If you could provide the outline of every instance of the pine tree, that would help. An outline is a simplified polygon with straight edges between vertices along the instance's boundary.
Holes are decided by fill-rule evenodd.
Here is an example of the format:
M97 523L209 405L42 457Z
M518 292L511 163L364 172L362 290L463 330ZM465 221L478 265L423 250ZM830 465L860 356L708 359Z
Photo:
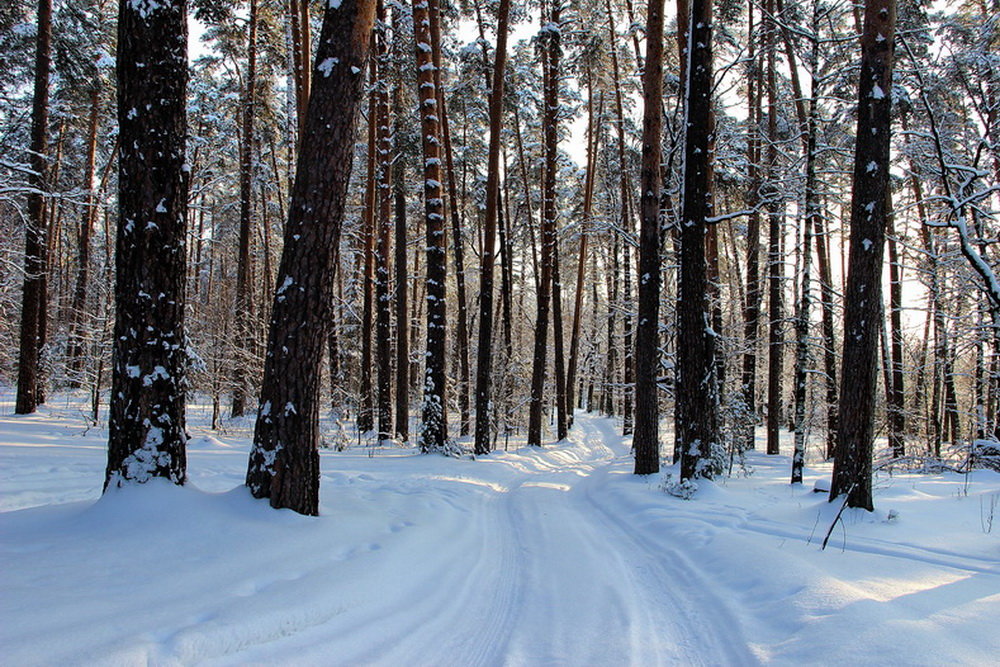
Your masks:
M719 471L712 456L719 442L718 425L718 393L715 357L715 334L710 327L705 239L712 214L711 143L714 130L712 60L712 0L691 0L688 44L693 46L688 61L685 110L686 118L684 185L680 232L681 253L678 301L679 318L677 362L678 381L676 391L676 446L680 449L681 478L713 477Z
M49 79L51 63L52 0L38 0L34 87L31 127L31 176L28 182L31 188L28 198L28 225L25 236L25 274L22 296L20 346L18 361L18 384L15 408L17 415L34 413L38 404L42 402L39 369L47 301L46 297L47 245L44 194L47 188L48 172L47 141L49 106Z
M639 304L635 351L636 369L634 450L635 448L635 474L651 474L659 471L659 419L657 377L659 366L659 322L661 233L660 224L662 117L661 104L663 80L663 0L650 0L647 9L647 45L643 78L644 113L641 194L641 219L639 273Z
M163 477L178 485L186 482L185 373L187 350L184 323L187 206L189 171L185 163L187 66L187 0L170 0L144 5L122 0L119 6L117 68L120 137L118 234L116 244L115 319L108 455L105 488Z
M419 439L422 451L444 451L448 440L446 390L446 285L447 263L442 176L442 164L439 98L436 94L434 44L439 42L432 34L431 14L436 10L437 0L418 0L412 9L416 44L418 77L417 84L421 124L424 167L422 171L426 238L426 299L427 303L426 358L423 388L422 424Z
M557 218L556 198L557 154L558 141L557 124L559 81L560 35L560 0L553 0L549 15L542 13L542 25L539 37L542 47L544 89L543 96L543 142L545 150L545 163L543 169L540 272L532 363L532 372L527 439L527 445L540 446L542 439L542 419L545 381L547 369L548 334L552 296L553 267L557 240L556 230Z
M492 401L492 381L493 315L494 309L493 305L495 242L500 205L500 151L503 110L504 79L507 51L507 34L510 0L501 0L498 12L497 41L492 80L494 84L490 92L489 104L490 114L490 133L487 171L486 204L483 237L483 247L480 268L480 316L477 354L478 360L475 394L476 427L475 432L475 453L480 456L491 451L491 435L494 412Z
M375 14L375 0L343 0L338 5L326 4L303 135L309 137L300 148L273 305L262 387L246 482L255 498L269 498L272 507L286 507L302 514L318 514L319 482L319 405L320 367L332 302L334 250L339 243L352 164L357 112L362 96L363 70L368 54Z
M872 457L874 430L875 392L878 362L878 340L882 313L881 280L884 242L888 215L890 124L891 93L896 11L895 0L868 0L865 5L861 49L858 120L851 207L850 247L845 305L843 368L840 401L838 438L830 500L846 494L848 506L872 510Z

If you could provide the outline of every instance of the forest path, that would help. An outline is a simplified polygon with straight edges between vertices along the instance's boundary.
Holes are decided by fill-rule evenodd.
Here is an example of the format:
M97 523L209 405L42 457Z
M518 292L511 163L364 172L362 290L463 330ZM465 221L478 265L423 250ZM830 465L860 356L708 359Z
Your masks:
M446 656L449 664L473 665L752 664L759 662L741 642L737 622L720 597L677 552L636 538L641 529L607 507L606 486L630 475L633 459L611 421L580 414L567 442L492 454L475 461L406 456L368 459L337 457L337 472L324 475L325 498L337 498L336 505L323 513L333 520L327 529L337 532L346 492L356 485L362 491L357 501L378 500L383 511L409 518L391 522L389 531L360 551L347 555L322 585L325 597L345 601L341 610L312 618L287 611L286 637L248 637L236 643L240 649L217 656L218 663L264 662L292 654L305 663L341 663L433 665ZM349 593L355 576L379 584L379 595L362 600Z
M393 628L356 658L362 661L395 664L433 664L446 654L450 663L467 665L752 664L759 662L740 643L735 617L678 552L635 539L640 530L604 507L604 488L615 476L630 475L632 458L610 420L580 414L568 442L497 453L462 466L460 475L433 475L437 510L432 529L455 525L454 535L407 546L409 574L426 585L375 602L364 611L370 621L351 625Z

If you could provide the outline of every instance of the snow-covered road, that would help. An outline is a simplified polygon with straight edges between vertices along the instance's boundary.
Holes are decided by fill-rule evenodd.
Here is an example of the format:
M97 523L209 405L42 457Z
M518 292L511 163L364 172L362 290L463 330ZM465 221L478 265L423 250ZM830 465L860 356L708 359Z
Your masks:
M813 533L824 528L832 508L803 487L788 487L774 457L759 457L758 474L723 486L707 485L692 502L660 493L657 479L632 477L629 449L611 421L581 414L568 441L540 449L520 448L471 461L418 455L409 450L324 452L320 518L305 518L251 499L240 485L246 465L246 439L201 434L190 443L188 489L159 484L112 493L98 501L104 463L103 432L85 429L72 414L56 412L25 418L0 416L0 546L0 661L4 664L71 664L698 665L850 661L888 664L989 663L1000 651L992 625L1000 609L1000 548L996 534L972 529L972 506L939 495L931 505L925 488L891 496L900 508L910 499L938 508L952 500L946 515L928 515L953 532L931 541L872 515L853 517L838 548L820 552ZM972 480L972 497L991 498L1000 476L989 473Z

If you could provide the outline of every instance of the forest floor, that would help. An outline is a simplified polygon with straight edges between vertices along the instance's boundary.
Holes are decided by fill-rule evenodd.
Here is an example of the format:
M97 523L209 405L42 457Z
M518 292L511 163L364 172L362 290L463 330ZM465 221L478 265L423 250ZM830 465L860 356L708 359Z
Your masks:
M608 665L877 664L890 665L997 664L1000 648L1000 473L880 474L876 486L876 512L846 511L824 551L819 547L838 510L813 485L829 479L830 465L818 461L807 467L805 485L788 485L789 457L749 453L750 473L702 485L691 501L661 492L663 476L633 477L629 447L614 421L580 413L568 440L542 448L516 447L474 460L422 455L405 448L352 447L322 451L321 517L303 517L252 499L242 485L249 444L248 422L210 432L204 405L189 413L188 487L156 483L101 495L107 428L87 424L83 399L60 395L33 416L13 416L10 389L0 392L0 664Z

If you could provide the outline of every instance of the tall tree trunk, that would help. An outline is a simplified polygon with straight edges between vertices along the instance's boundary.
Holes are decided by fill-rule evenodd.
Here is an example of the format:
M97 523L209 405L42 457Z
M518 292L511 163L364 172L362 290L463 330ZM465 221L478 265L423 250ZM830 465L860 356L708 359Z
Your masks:
M824 226L824 216L820 215L813 220L816 241L821 293L822 326L822 335L824 355L824 381L826 389L826 459L832 458L835 454L838 414L837 353L834 320L834 292L830 265L828 232Z
M554 0L548 17L542 12L543 23L539 37L542 47L543 69L543 117L545 160L543 175L540 274L537 302L537 314L535 332L527 440L528 445L541 446L542 414L547 362L547 340L552 292L552 272L555 247L557 242L556 227L557 220L556 193L558 136L557 131L560 45L560 21L559 0Z
M388 51L385 25L386 19L384 3L379 0L377 4L377 17L373 58L377 63L379 77L375 82L377 141L376 159L377 165L377 249L375 257L375 293L376 321L375 325L376 363L378 372L376 404L378 439L381 444L392 440L393 431L391 328L390 261L393 225L392 210L393 202L391 180L393 139L390 129L388 80Z
M711 150L714 121L712 98L713 81L712 42L712 0L691 0L688 27L690 51L686 80L684 187L680 233L681 252L678 302L679 316L675 431L677 447L681 454L681 478L712 477L718 472L712 450L718 446L718 393L715 358L715 335L710 327L705 248L705 236L713 210L711 172Z
M119 3L117 60L118 118L120 131L119 190L119 221L116 244L115 317L108 455L104 489L163 477L178 485L186 482L185 369L187 354L184 326L186 235L189 170L185 168L186 96L188 77L187 44L187 9L185 0L165 0L153 6L140 7L126 0Z
M45 294L47 264L46 224L44 212L45 202L44 197L48 184L47 134L49 109L49 79L51 63L52 0L38 0L34 87L31 123L31 173L29 177L30 192L27 205L28 211L25 239L25 276L23 284L18 371L18 383L15 407L15 414L29 414L34 412L41 401L40 371L41 341L44 326L42 322L47 315L43 306L47 301Z
M661 192L663 64L663 0L649 0L647 11L645 68L643 72L643 98L644 102L640 209L641 213L638 301L638 321L635 350L636 372L635 403L635 430L633 441L635 456L634 474L651 474L659 471L659 400L657 384L659 365L659 317L661 254L660 199Z
M621 81L613 10L609 0L606 4L611 35L611 45L612 67L617 121L619 186L620 192L620 229L616 232L623 235L621 272L622 276L622 298L619 306L622 312L623 344L623 376L622 380L623 398L622 410L624 435L633 434L633 400L634 360L632 344L632 321L631 268L632 200L632 189L628 177L629 171L625 156L625 124Z
M375 12L375 0L342 0L339 5L325 4L323 25L316 60L316 86L311 93L304 134L311 139L301 144L272 312L260 401L246 482L255 498L269 498L272 507L286 507L302 514L318 514L319 480L318 427L320 367L332 302L334 250L339 244L354 150L356 117L362 95L363 67L368 55Z
M783 255L781 250L782 230L782 206L777 184L778 176L777 96L776 81L777 22L774 18L775 0L767 0L766 38L768 117L767 174L767 191L766 198L769 233L767 269L768 273L769 303L767 426L767 455L779 454L779 435L782 407L783 341Z
M377 163L378 137L377 99L375 93L370 93L368 103L367 169L365 199L362 224L363 263L362 290L361 354L359 378L359 406L357 420L357 428L362 433L370 432L374 427L374 413L372 377L373 360L372 339L374 316L375 212L377 208L376 173ZM370 75L374 81L377 77L377 65L373 60L370 64Z
M421 116L422 143L424 164L423 181L426 234L426 261L427 336L421 432L419 438L422 452L443 451L447 444L446 363L446 288L447 266L441 159L440 107L436 90L435 73L434 37L431 17L437 10L437 0L428 0L414 4L413 13L417 59L419 112Z
M493 85L489 95L490 129L487 163L486 204L480 272L480 305L475 404L476 417L475 440L474 448L477 455L487 454L491 449L491 437L492 425L495 418L492 401L493 298L495 241L498 216L500 208L500 156L503 109L504 77L510 0L501 0L497 16L498 26L496 52L494 63Z
M755 445L755 428L757 421L756 388L758 340L760 329L761 290L760 285L760 215L759 211L761 182L759 173L760 141L759 127L761 115L760 72L759 58L755 55L756 37L754 30L753 14L754 2L750 0L748 12L749 49L748 58L750 71L748 75L748 132L747 147L748 179L746 204L750 212L747 225L746 296L743 313L744 333L744 353L742 359L741 394L743 421L738 436L739 448L743 450L753 449Z
M235 322L236 332L236 353L233 370L233 389L231 411L233 417L240 417L245 413L249 391L247 374L255 330L251 281L251 254L252 198L254 151L254 129L256 72L257 0L250 0L248 24L247 57L247 66L241 112L240 161L240 219L238 249Z
M830 495L831 501L846 493L848 506L873 510L871 485L879 322L882 308L881 281L884 242L888 210L891 87L896 10L895 0L868 0L865 4L859 96L858 122L852 197L849 266L845 298L844 348L837 448Z
M395 294L396 336L396 388L395 411L395 435L402 443L409 440L409 372L410 360L408 306L407 241L406 224L406 174L403 162L400 158L393 167L395 224Z
M808 112L804 110L805 101L797 73L797 65L787 24L783 23L783 33L788 61L792 70L796 72L793 78L793 90L797 99L796 109L802 111L798 114L806 161L805 200L805 214L802 218L803 230L802 265L800 293L796 316L796 349L794 375L794 446L791 476L791 484L802 483L806 444L806 417L807 385L810 362L811 294L812 249L813 231L822 214L819 198L816 168L817 150L819 79L818 57L819 5L814 0L812 8L811 30L813 35L809 66L811 72L817 73L811 80ZM779 9L784 12L783 0L778 0Z
M617 361L617 346L615 341L619 286L619 277L620 271L618 246L619 242L618 235L614 230L609 230L610 252L610 257L605 264L608 284L607 291L608 295L607 308L607 350L602 398L603 408L602 412L608 417L616 415Z
M801 294L796 319L796 346L794 388L794 447L792 463L791 484L802 483L805 454L807 383L809 368L809 345L811 306L811 267L812 235L815 221L821 217L816 187L816 98L814 94L810 107L806 156L806 209L803 221L804 230L803 234Z
M448 209L450 214L453 243L452 251L456 274L456 352L458 363L458 376L456 386L457 400L459 411L460 436L467 436L470 428L469 399L470 377L469 348L469 334L465 274L463 232L463 227L460 217L460 201L458 196L451 137L446 101L441 76L441 38L440 15L438 5L431 6L431 33L433 41L434 65L434 74L444 151L448 190Z

